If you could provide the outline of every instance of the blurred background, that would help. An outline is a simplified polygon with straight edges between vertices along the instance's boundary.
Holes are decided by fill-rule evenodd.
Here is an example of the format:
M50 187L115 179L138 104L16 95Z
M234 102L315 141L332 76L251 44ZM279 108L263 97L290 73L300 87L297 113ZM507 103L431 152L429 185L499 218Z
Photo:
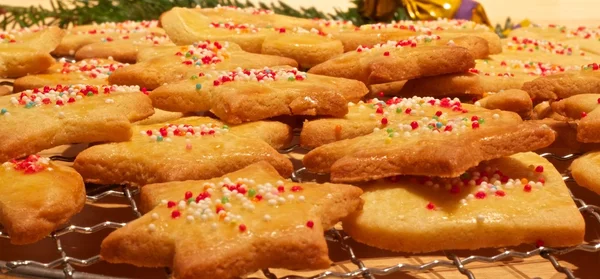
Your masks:
M597 24L600 19L598 12L600 8L600 0L478 0L484 7L492 24L501 23L502 25L509 15L514 23L528 18L531 22L542 24L555 23L559 22L564 25L570 26L587 25L592 25ZM352 6L351 0L285 0L284 2L294 7L308 7L313 6L325 12L333 12L334 8L346 9ZM35 5L39 4L49 6L49 0L1 0L1 4L24 6ZM261 0L265 3L275 2L278 0Z

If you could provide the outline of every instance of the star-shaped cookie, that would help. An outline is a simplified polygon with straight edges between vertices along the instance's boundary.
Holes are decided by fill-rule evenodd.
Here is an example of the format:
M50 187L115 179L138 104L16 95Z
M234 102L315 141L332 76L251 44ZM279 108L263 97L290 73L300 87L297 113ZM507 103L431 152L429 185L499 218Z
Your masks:
M112 263L127 263L139 266L154 267L171 266L176 278L236 278L263 268L312 269L329 267L330 263L327 246L323 233L341 219L361 207L362 202L359 197L362 192L358 187L341 184L294 183L281 177L273 167L263 161L218 178L200 181L173 182L149 185L142 188L141 208L149 213L112 233L101 243L101 258Z
M14 81L13 92L19 92L29 89L40 88L46 86L51 86L59 84L64 85L86 84L87 85L108 85L108 76L117 69L130 65L117 62L107 59L87 59L75 62L70 62L63 58L42 73L34 75L30 75L19 78Z
M290 142L292 135L290 127L280 122L259 121L230 127L210 117L187 117L165 123L149 125L137 125L133 128L134 136L127 142L102 144L91 147L80 153L76 158L74 168L84 177L85 181L103 184L113 184L130 183L143 186L152 183L171 181L213 178L245 167L256 162L265 161L274 166L280 174L287 177L293 171L291 161L284 155L278 153L274 148L281 148Z
M152 32L148 34L129 34L121 35L119 40L109 39L102 39L98 42L86 45L78 49L75 54L75 58L78 60L94 58L111 58L117 61L129 63L135 63L137 59L137 55L140 50L157 46L174 46L166 34Z
M310 73L360 80L367 85L413 79L421 77L463 72L475 66L474 60L468 49L453 45L438 45L434 36L420 36L400 41L390 41L384 44L378 44L372 48L360 47L353 51L347 52L315 66L308 71Z
M132 135L130 122L144 119L152 115L154 111L148 96L140 92L139 87L74 85L66 86L59 85L55 87L45 87L41 89L28 90L12 95L0 97L0 162L36 153L45 149L65 144L122 141L128 140Z
M562 25L554 24L550 24L546 26L530 26L526 28L520 28L513 31L510 33L519 36L529 36L544 39L556 40L567 43L580 46L584 50L600 55L600 45L598 41L600 38L600 28L592 27L580 26L576 28L570 28Z
M150 21L143 21L137 22L133 21L115 22L107 22L99 24L82 25L73 27L67 30L67 34L52 53L58 57L73 56L81 48L87 45L104 42L123 41L131 41L139 39L149 35L157 35L164 34L164 30L158 27L158 21L154 20Z
M238 44L243 50L254 53L261 53L291 58L297 61L301 68L308 68L325 61L335 56L343 53L343 45L339 40L333 39L324 32L317 28L305 29L300 26L291 26L291 22L285 23L281 21L277 22L263 22L259 20L244 21L248 13L233 11L234 15L244 15L243 17L221 18L212 15L221 13L206 9L196 9L174 8L161 16L161 23L167 33L179 44L190 44L198 41L207 40L228 41ZM248 16L252 19L271 15L256 14ZM308 25L317 25L315 21L300 19ZM232 11L221 10L227 12Z
M565 98L578 94L593 93L600 93L600 66L596 62L582 67L581 71L573 71L546 76L537 78L531 81L527 82L522 86L522 90L527 91L534 100L553 100Z
M222 43L217 41L203 41L192 45L155 48L140 52L138 56L139 63L115 71L109 78L110 84L137 85L149 89L154 89L166 83L174 82L193 75L197 75L200 71L221 70L233 70L238 67L245 68L258 68L281 65L298 66L295 61L288 58L266 55L247 53L234 44L226 42Z
M537 123L523 122L516 113L494 110L487 110L462 104L457 100L413 97L408 99L394 98L386 102L373 100L368 103L359 103L355 114L347 114L355 120L344 119L316 120L316 129L306 130L301 137L303 144L309 140L318 143L324 143L343 138L350 138L323 145L312 150L304 157L303 162L307 169L314 172L330 172L332 181L363 181L403 174L451 177L458 175L483 161L546 147L553 142L555 135L552 130Z
M230 72L201 73L186 80L162 86L152 91L149 95L155 107L166 110L183 112L210 111L227 123L239 124L243 122L259 120L282 115L319 115L341 117L348 112L346 105L348 101L356 102L369 91L360 81L308 74L291 67L279 67L265 68L258 70L247 70L239 68Z
M574 160L570 167L571 173L573 177L578 184L591 190L597 193L600 193L600 184L598 181L598 173L600 173L600 152L594 151L585 154L582 156Z
M456 24L458 25L447 24L440 21L423 24L423 21L406 21L402 22L367 24L354 28L349 28L344 24L337 24L341 27L337 29L329 27L323 29L332 34L332 37L339 40L343 43L345 52L356 50L359 46L367 47L371 47L377 44L383 44L390 40L395 41L407 39L412 36L423 35L437 35L442 37L445 43L449 40L454 40L460 37L468 36L480 38L486 46L485 53L479 52L474 52L474 58L484 58L490 54L496 54L502 52L500 38L485 25L483 29L478 25ZM468 44L460 45L469 48Z
M444 250L469 249L514 246L524 243L555 247L577 246L584 241L585 224L581 214L575 205L560 174L550 162L534 153L528 152L491 160L467 171L455 178L420 177L400 176L361 185L365 192L362 196L365 202L363 208L344 220L343 229L358 242L388 250L417 253Z
M26 29L20 30L0 31L0 78L15 78L44 71L54 63L54 58L49 54L57 47L64 35L64 31L56 27L48 27L43 29Z
M580 94L554 102L550 104L552 111L572 120L577 120L577 140L585 143L596 142L600 142L600 108L600 94Z
M64 166L53 164L49 159L35 155L31 155L22 160L14 160L0 164L0 223L9 234L11 243L20 245L33 243L47 236L66 222L83 208L85 201L85 187L81 176L72 169Z

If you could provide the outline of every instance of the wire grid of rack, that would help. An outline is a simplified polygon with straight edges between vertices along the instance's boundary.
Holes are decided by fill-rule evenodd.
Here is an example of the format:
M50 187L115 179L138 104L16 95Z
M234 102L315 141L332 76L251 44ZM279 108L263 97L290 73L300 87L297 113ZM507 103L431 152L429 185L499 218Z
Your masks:
M420 264L411 264L401 263L385 267L368 267L355 253L349 242L350 238L342 230L330 229L325 234L327 241L336 244L343 251L347 258L356 268L347 272L327 271L308 277L289 275L281 278L292 279L306 278L310 279L331 278L375 278L379 276L411 271L416 272L430 270L437 267L450 267L455 268L467 278L475 278L474 274L468 269L468 265L477 262L489 263L502 261L514 258L527 258L539 256L550 262L557 271L564 274L568 278L576 278L572 270L562 265L556 257L574 251L596 252L600 251L600 243L586 243L573 247L558 249L547 247L539 247L526 251L519 251L504 249L505 251L492 256L471 255L466 257L460 257L452 253L446 254L446 259L427 262ZM106 221L89 227L71 225L54 232L49 236L55 243L59 258L48 262L41 262L29 260L11 261L6 262L0 259L0 271L15 275L48 278L115 278L97 274L77 272L74 266L91 266L101 261L100 255L95 255L88 258L77 258L67 255L61 244L61 236L74 233L79 234L92 234L105 229L116 229L122 227L127 223ZM118 197L126 200L128 205L134 216L140 217L141 213L138 209L134 198L139 192L139 188L131 188L123 185L108 187L97 193L87 195L87 203L95 203L107 197ZM582 214L590 215L593 221L600 224L600 207L588 203L570 194ZM574 159L577 155L573 154L560 156L550 153L545 153L540 155L554 160L567 161ZM305 168L298 168L293 173L292 180L301 182ZM261 271L266 278L275 279L276 275L266 269ZM53 155L52 160L69 160L69 158ZM573 182L572 177L568 173L563 176L563 180ZM10 236L0 230L0 238L9 238ZM294 147L281 151L285 153L293 151ZM170 276L167 269L164 277Z

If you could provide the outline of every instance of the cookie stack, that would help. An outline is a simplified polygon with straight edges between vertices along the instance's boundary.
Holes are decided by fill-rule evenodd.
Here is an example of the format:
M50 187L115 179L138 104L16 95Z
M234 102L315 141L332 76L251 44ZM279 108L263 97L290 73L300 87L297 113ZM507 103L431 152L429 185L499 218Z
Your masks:
M386 250L413 252L510 246L525 243L562 247L582 243L585 224L559 172L552 164L532 151L548 148L574 151L597 149L600 94L600 80L596 49L579 30L531 28L503 41L486 27L461 19L354 26L347 22L299 19L275 14L267 10L220 7L187 9L174 7L157 21L112 23L76 27L65 31L52 28L7 32L1 47L12 51L0 54L0 75L15 79L14 94L0 98L0 221L15 245L35 242L61 226L82 208L85 198L84 181L100 184L122 184L142 186L140 206L145 215L110 234L102 243L101 256L105 261L149 267L171 267L176 278L235 278L263 268L311 269L326 268L330 262L323 232L342 220L343 229L357 241ZM292 128L301 128L300 145L308 150L301 161L309 172L329 174L332 183L296 183L288 179L294 171L289 157L277 152L292 142ZM48 148L73 143L94 143L76 156L73 168L61 166L35 154ZM583 186L600 189L593 176L600 171L600 156L592 152L573 163L573 175ZM58 56L73 55L77 61L61 60L52 64L50 53ZM39 41L56 42L50 49L39 49ZM280 122L291 118L299 127ZM584 29L596 37L599 30Z

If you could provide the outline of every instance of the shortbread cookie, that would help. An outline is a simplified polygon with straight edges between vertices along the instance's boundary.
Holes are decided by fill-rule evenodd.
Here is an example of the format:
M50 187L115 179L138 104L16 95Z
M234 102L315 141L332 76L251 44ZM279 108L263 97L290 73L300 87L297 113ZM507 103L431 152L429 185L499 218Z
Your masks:
M382 23L362 25L361 27L352 29L342 25L340 29L326 29L332 34L334 38L341 40L344 46L344 51L350 51L354 50L360 46L371 47L377 44L381 44L391 40L395 41L406 39L411 36L422 35L430 35L434 34L442 37L447 41L463 36L474 36L485 40L487 47L488 54L496 54L502 51L500 39L497 34L489 31L489 28L477 29L464 28L465 25L458 26L433 24L429 26L423 26L419 20L414 22L394 23ZM486 56L478 56L475 58L483 58Z
M105 41L127 41L140 38L152 34L164 34L164 30L158 27L158 21L155 20L151 21L144 21L138 22L132 21L118 22L107 22L105 23L76 26L67 30L67 34L52 53L57 56L73 56L81 48L87 45L98 43Z
M43 73L35 75L30 75L16 79L14 82L13 89L14 92L20 92L29 89L40 88L46 86L53 86L58 84L65 85L85 84L88 85L108 85L108 76L117 69L124 67L129 65L106 59L87 59L76 62L69 62L63 58L53 65Z
M50 27L39 30L27 29L22 30L0 31L0 78L15 78L44 71L54 63L54 58L50 57L50 52L55 49L60 42L64 35L64 31L56 27Z
M524 243L553 247L564 247L582 244L585 232L585 224L582 216L575 205L560 174L549 161L530 151L492 160L467 171L457 178L417 177L395 177L362 186L365 192L362 197L365 201L363 208L344 220L343 228L353 239L365 244L387 250L418 253L444 250L469 249L514 246Z
M522 152L534 150L548 146L553 142L555 135L551 129L535 123L523 122L517 114L503 111L475 110L457 101L452 101L448 99L438 100L431 98L414 98L410 99L391 99L388 104L382 102L363 105L363 109L371 112L369 120L339 122L348 125L354 125L354 130L358 130L372 123L380 126L371 134L326 144L311 151L303 158L304 167L313 172L330 172L332 181L363 181L403 174L412 175L426 175L448 177L456 176L483 161ZM391 115L405 114L409 116L415 110L415 115L411 117L400 116L402 120L390 122L387 118L394 119ZM336 127L323 133L335 133L345 130L339 123ZM442 111L437 106L449 108L453 113Z
M527 60L559 65L564 67L569 66L579 66L599 61L599 56L581 49L576 45L564 42L560 42L553 40L543 40L524 37L513 36L509 39L503 40L503 52L492 57L496 60L503 60L507 61L514 60Z
M519 36L532 36L540 38L556 40L579 46L581 49L600 55L600 43L597 42L600 38L600 29L592 27L580 26L576 28L568 28L568 27L555 24L551 24L547 26L532 26L525 28L520 28L513 31L510 33Z
M541 120L544 119L550 119L560 121L564 121L568 120L566 116L561 115L554 111L553 111L549 101L545 101L536 105L533 109L531 119Z
M110 84L137 85L150 89L154 89L166 83L178 81L189 76L196 75L204 71L217 70L232 70L238 67L245 68L258 68L281 65L298 66L294 60L287 58L268 55L253 54L243 51L236 45L226 42L222 43L215 41L204 41L187 46L163 47L158 50L149 50L153 55L160 54L164 54L150 59L146 59L134 65L115 71L109 78Z
M154 106L165 110L185 112L204 111L209 110L225 122L236 124L249 121L259 120L282 115L320 115L342 117L348 112L346 104L350 101L356 102L369 91L366 86L359 81L315 75L309 75L294 68L282 67L280 68L266 68L259 70L244 70L240 69L230 72L220 72L191 78L187 80L162 86L150 93Z
M447 121L458 117L470 119L474 116L490 119L496 114L512 121L520 121L519 117L511 113L484 109L479 106L461 103L457 98L453 100L448 98L436 99L429 97L395 98L395 97L384 102L377 99L371 99L364 102L354 103L348 103L348 114L342 118L335 118L319 119L305 122L301 133L300 142L303 147L312 148L337 141L358 137L389 128L395 128L399 123L407 124L413 121L423 121L424 116L439 120L442 115ZM433 123L437 128L437 123ZM451 132L453 128L448 128Z
M125 141L132 137L131 122L147 118L154 113L150 98L139 91L139 87L74 85L70 86L62 86L58 86L24 91L18 94L0 97L0 162L36 153L45 149L65 144L116 141Z
M20 245L33 243L47 236L66 222L83 208L86 199L84 183L80 175L70 168L51 163L49 159L34 155L30 155L25 159L6 162L0 166L0 222L8 233L12 244Z
M522 90L527 91L534 100L552 100L566 98L574 95L588 93L600 93L600 67L595 63L583 67L582 71L575 71L557 74L541 77L526 83L522 86Z
M413 79L426 76L434 76L444 74L464 72L476 65L467 48L452 46L434 46L433 41L429 41L421 37L397 42L391 41L385 44L369 48L360 47L354 51L345 53L309 69L309 73L340 77L359 80L368 85L374 84Z
M201 181L174 182L148 185L142 189L141 208L149 212L140 218L115 231L102 241L100 254L103 259L112 263L126 263L147 267L171 267L176 278L238 278L255 271L266 268L307 269L327 268L330 264L327 245L323 232L362 206L360 188L342 184L294 183L281 177L273 167L262 161L218 178Z
M279 34L273 34L266 37L262 45L261 53L266 54L287 57L293 59L298 62L299 67L303 69L307 69L324 62L338 55L342 54L344 50L341 41L330 38L323 32L313 29L312 32L306 31L286 32Z
M586 153L586 154L574 160L570 167L571 173L573 177L578 184L591 190L597 193L600 193L600 184L598 181L598 175L600 172L600 152L596 151L594 152Z
M600 150L600 143L584 143L577 140L577 124L570 121L552 119L551 117L546 119L538 120L533 120L536 122L547 126L556 132L556 136L555 141L550 146L536 151L539 153L546 153L546 152L563 155L577 153L590 152L588 151Z
M191 113L187 114L179 112L174 112L161 110L155 108L155 113L147 118L134 122L134 124L139 125L148 125L166 122L178 119L187 115L188 116L192 116L193 114Z
M148 34L130 34L122 35L119 40L102 40L98 42L86 45L77 50L74 57L78 60L93 58L111 58L117 61L129 63L135 63L136 61L138 52L143 49L158 46L174 46L166 34L152 32Z
M480 105L481 107L492 110L499 109L499 110L510 111L518 113L522 118L528 118L531 116L533 108L532 100L527 92L517 89L509 89L494 94L490 94L476 102L476 105Z
M586 143L591 142L600 142L600 108L600 94L580 94L582 95L577 95L558 101L552 103L551 106L553 111L571 119L579 119L577 127L577 139L582 142Z
M113 143L93 146L80 153L75 160L74 167L88 182L104 184L113 184L130 183L138 185L171 181L214 178L229 172L238 170L256 162L265 161L274 166L280 174L287 177L293 171L291 161L284 155L278 153L273 147L280 148L289 142L292 134L289 126L279 122L256 122L230 127L214 119L206 117L187 117L161 124L145 125L136 125L133 129L135 134L129 142Z

